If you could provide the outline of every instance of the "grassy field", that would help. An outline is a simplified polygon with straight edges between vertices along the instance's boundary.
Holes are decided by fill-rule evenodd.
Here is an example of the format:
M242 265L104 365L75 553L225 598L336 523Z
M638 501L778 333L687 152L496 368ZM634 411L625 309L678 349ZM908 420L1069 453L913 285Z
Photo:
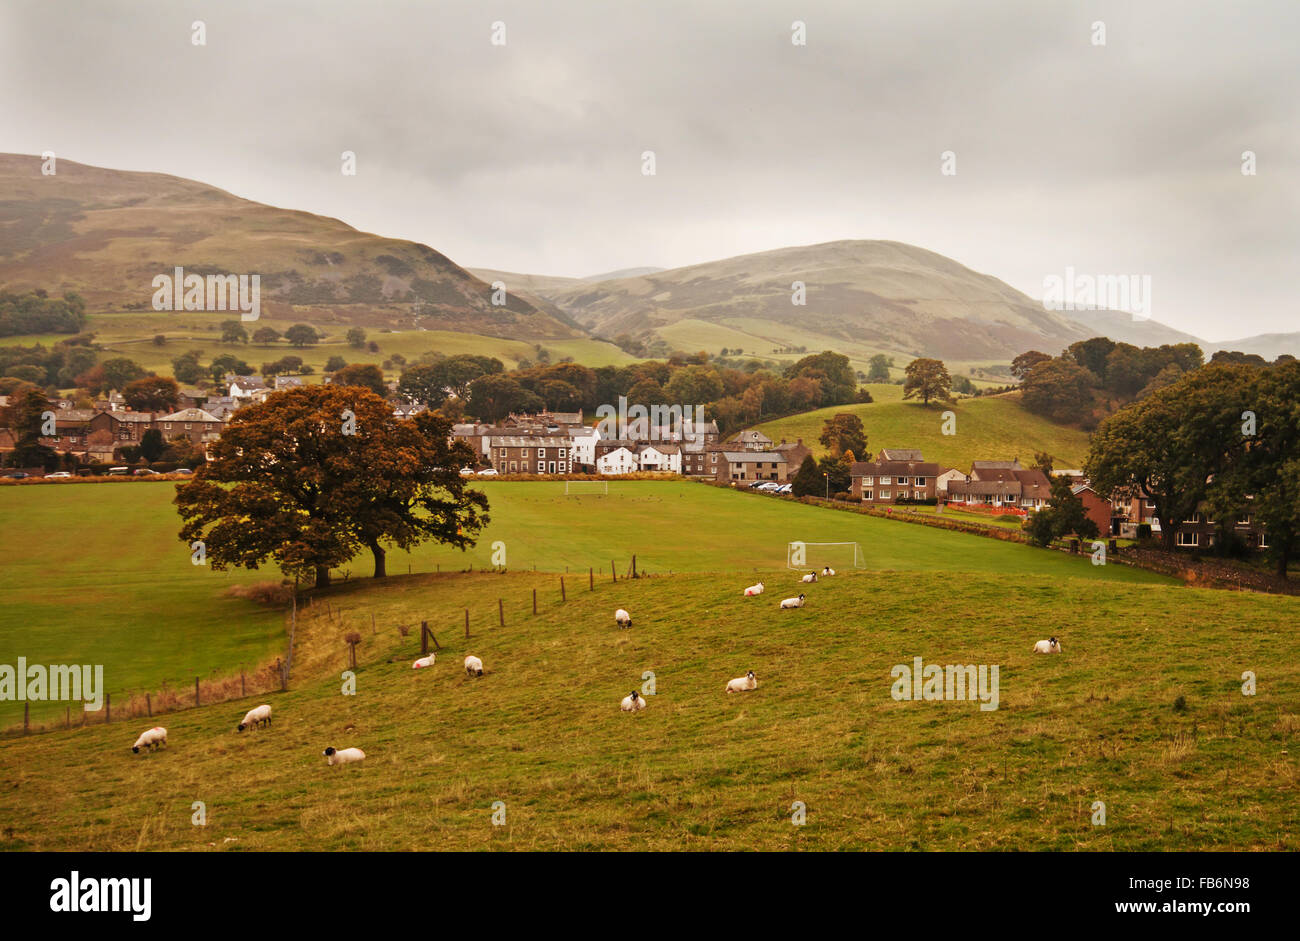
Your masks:
M133 755L128 748L145 721L0 741L0 847L13 850L809 849L1296 850L1300 812L1297 789L1300 674L1294 598L1006 572L860 572L817 583L804 609L779 612L775 601L796 586L773 578L759 600L739 597L744 578L695 574L570 586L563 604L554 574L422 575L340 585L327 594L343 615L303 617L300 667L290 692L274 695L275 725L240 736L233 727L253 699L168 715L169 745L155 754ZM923 661L999 665L999 708L987 712L971 701L911 702L893 700L891 667ZM417 635L401 638L391 625L426 617L444 646L433 669L411 671ZM363 632L355 695L342 695L343 634ZM619 702L651 671L657 691L641 715L620 714ZM361 765L328 768L319 754L326 745L365 749ZM727 696L724 683L751 668L759 678L756 691ZM1029 647L1048 632L1063 638L1061 656L1034 656ZM488 673L472 680L458 666L466 652L483 657ZM1258 696L1243 697L1239 677L1247 669L1259 672ZM633 628L619 632L611 621L618 605L633 612ZM1106 804L1106 826L1091 824L1093 801ZM195 800L206 805L207 826L192 826ZM795 801L806 805L806 826L790 823ZM472 612L472 638L460 627L465 607ZM539 614L531 614L531 589L539 588ZM504 599L505 627L497 624L497 598Z
M951 404L932 404L927 407L915 401L903 401L901 386L868 385L875 402L826 408L760 424L756 427L775 441L801 439L820 456L825 450L818 441L825 420L844 411L860 416L866 431L871 456L885 448L921 448L926 460L968 471L973 460L1008 460L1017 456L1026 467L1032 462L1035 451L1046 451L1055 457L1057 468L1080 467L1088 452L1088 433L1059 425L1025 411L1019 404L1019 392L984 398L961 399ZM944 435L942 413L948 409L956 414L955 434Z
M9 555L0 573L0 654L43 663L103 663L110 694L157 689L164 680L174 687L268 660L284 649L284 617L257 604L224 595L232 584L280 579L278 570L218 572L191 563L189 550L175 536L180 525L171 502L175 486L164 481L110 484L77 483L0 488L0 527ZM785 573L788 542L860 542L868 569L880 571L999 573L1009 570L1084 580L1163 582L1162 578L1140 570L1093 566L1084 560L1022 546L684 482L613 482L608 496L565 497L563 483L498 482L479 483L490 498L492 521L471 551L433 547L389 554L389 572L445 572L493 566L494 543L503 545L507 569L586 573L593 567L607 578L611 559L621 576L636 553L640 571L667 572ZM809 563L852 567L852 551L809 549ZM338 575L361 579L371 571L369 555L359 556ZM0 701L0 727L21 719L22 704ZM64 711L56 704L33 704L33 722ZM691 538L683 538L683 520L690 520Z

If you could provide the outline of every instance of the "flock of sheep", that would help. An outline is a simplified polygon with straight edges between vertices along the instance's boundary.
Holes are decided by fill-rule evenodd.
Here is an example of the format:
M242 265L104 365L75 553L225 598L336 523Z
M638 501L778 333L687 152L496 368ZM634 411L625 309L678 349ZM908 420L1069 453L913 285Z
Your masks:
M143 749L150 751L166 745L167 731L161 727L153 727L142 733L132 747L132 753L139 753ZM322 753L330 766L359 762L365 758L365 753L359 748L336 749L328 746ZM237 727L237 731L271 724L271 705L263 704L249 710ZM745 676L729 680L725 688L726 693L750 691L756 689L758 684L754 671L750 669ZM621 700L620 711L636 713L647 708L646 699L634 690ZM1035 653L1059 654L1062 647L1055 636L1037 641L1031 650ZM467 676L483 677L484 671L482 659L473 655L466 655L463 663ZM619 628L632 628L632 618L627 610L620 608L615 611L614 620ZM797 596L784 599L780 603L780 609L802 608L807 597L802 593ZM434 666L436 655L431 653L414 661L411 669L419 669ZM761 581L744 589L743 597L756 597L765 591L765 584ZM801 577L801 583L816 583L819 573L809 572ZM834 570L827 566L820 573L821 578L835 576Z

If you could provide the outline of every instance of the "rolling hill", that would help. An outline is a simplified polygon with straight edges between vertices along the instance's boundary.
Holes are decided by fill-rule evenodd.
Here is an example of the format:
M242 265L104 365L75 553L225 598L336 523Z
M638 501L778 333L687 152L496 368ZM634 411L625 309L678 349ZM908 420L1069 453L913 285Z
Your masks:
M482 335L537 339L583 337L583 331L558 308L510 294L504 307L491 304L489 286L427 245L360 232L338 220L253 202L204 184L167 175L96 168L61 158L55 175L43 176L39 157L3 153L0 160L0 283L10 290L76 291L86 299L89 313L152 311L152 278L180 267L197 274L260 274L264 318L305 321L326 329L333 325L460 331Z

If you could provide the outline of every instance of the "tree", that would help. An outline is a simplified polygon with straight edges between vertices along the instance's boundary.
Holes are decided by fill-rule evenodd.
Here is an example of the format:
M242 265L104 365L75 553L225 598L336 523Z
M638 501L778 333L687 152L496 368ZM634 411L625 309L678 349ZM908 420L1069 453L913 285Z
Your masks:
M409 367L401 374L398 384L398 391L412 401L422 403L431 408L436 406L447 399L447 392L443 384L445 375L434 365L426 365L422 364Z
M286 330L284 337L294 348L303 348L317 343L319 338L316 330L309 325L300 323L292 326Z
M108 359L102 365L105 389L124 389L129 383L146 375L145 370L132 360L124 357Z
M8 457L10 466L19 467L43 466L53 455L52 449L40 443L42 428L45 421L43 414L51 409L45 396L39 389L29 386L21 386L10 393L8 406L0 410L0 424L8 428L15 437L15 447Z
M221 323L222 337L221 342L226 344L247 343L249 339L247 331L239 320L226 320Z
M1030 411L1058 422L1089 423L1094 405L1094 386L1097 380L1089 370L1063 358L1040 362L1022 379L1021 387L1023 406Z
M538 411L543 405L540 397L526 389L516 380L505 375L482 375L469 384L468 397L469 408L482 421L492 423L499 421L514 411Z
M166 446L161 431L156 428L150 428L144 432L139 447L141 456L147 461L152 462L157 461L164 453Z
M388 393L383 374L378 367L373 364L352 364L337 371L332 375L331 384L339 386L356 386L366 388L374 392L381 397Z
M1041 546L1047 546L1055 539L1072 534L1082 539L1095 539L1099 534L1097 523L1088 517L1081 498L1074 493L1068 478L1056 476L1051 483L1050 505L1035 513L1025 524L1032 541Z
M663 389L669 401L687 406L700 405L714 401L723 395L723 384L716 370L710 367L698 365L689 365L676 370Z
M910 362L905 370L904 399L920 396L924 405L928 405L931 398L949 402L951 398L951 379L943 362L937 359L919 358Z
M1100 336L1071 344L1062 355L1064 359L1071 361L1091 372L1099 383L1105 382L1107 375L1107 358L1118 344L1106 337Z
M1097 492L1144 496L1154 503L1165 549L1174 549L1178 523L1191 517L1208 493L1208 481L1229 467L1230 457L1245 446L1241 413L1251 408L1252 367L1210 365L1184 376L1181 380L1125 407L1106 418L1092 437L1086 472Z
M133 410L142 412L161 411L172 411L180 399L181 391L176 381L169 377L159 377L155 376L139 379L127 384L123 391L125 404Z
M1049 453L1044 451L1035 451L1031 469L1036 469L1040 470L1046 475L1050 477L1054 468L1055 457Z
M196 350L191 350L173 359L172 363L173 375L179 382L194 383L202 379L205 373L199 361L200 351Z
M1011 366L1011 374L1018 379L1023 379L1037 363L1049 361L1054 357L1036 350L1031 350L1020 354L1013 359Z
M811 455L806 455L792 482L792 495L798 497L823 495L824 487L821 474L817 467L817 463Z
M825 420L819 440L822 445L828 448L833 456L837 459L847 451L865 452L867 448L867 436L860 417L852 413L838 413Z
M355 349L362 349L366 346L367 336L366 331L360 327L354 326L347 330L345 336L349 346Z
M160 347L166 345L166 336L163 334L158 334L153 336L152 342L154 346Z
M821 380L824 394L820 405L825 406L847 404L852 402L857 389L857 377L847 356L829 350L822 353L806 356L785 369L784 378L791 379L805 376Z
M209 564L218 571L234 566L256 569L269 560L291 575L314 575L318 588L330 584L329 568L345 563L365 548L373 554L375 578L385 576L388 546L409 549L431 539L463 549L474 544L475 536L488 521L486 496L467 487L457 470L474 461L473 448L462 442L450 443L450 424L440 416L427 412L410 421L397 420L387 402L367 389L326 385L295 388L238 410L212 448L213 459L177 489L176 503L183 523L178 537L187 545L203 541Z
M329 357L325 366L325 372L330 373L343 369L347 364L346 360L341 355L333 355Z
M208 370L214 381L221 382L228 373L239 376L252 374L253 369L248 363L229 353L223 353L214 358L210 364Z
M874 354L869 361L866 382L889 383L891 376L890 370L894 363L894 359L884 354Z
M280 333L267 325L256 330L252 336L253 342L260 344L269 344L274 343L280 339Z
M820 459L817 466L819 477L824 475L823 486L823 495L828 491L832 494L850 490L851 484L851 467L840 458L827 456Z

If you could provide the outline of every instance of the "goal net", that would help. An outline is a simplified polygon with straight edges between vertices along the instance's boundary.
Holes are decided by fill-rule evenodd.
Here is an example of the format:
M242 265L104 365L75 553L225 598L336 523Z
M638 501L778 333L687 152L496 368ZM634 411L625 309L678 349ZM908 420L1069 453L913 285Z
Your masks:
M787 568L806 571L813 570L820 571L826 567L836 570L861 569L865 568L865 559L859 542L811 542L795 541L787 544Z
M608 481L600 480L565 480L565 494L574 496L591 495L608 495Z

